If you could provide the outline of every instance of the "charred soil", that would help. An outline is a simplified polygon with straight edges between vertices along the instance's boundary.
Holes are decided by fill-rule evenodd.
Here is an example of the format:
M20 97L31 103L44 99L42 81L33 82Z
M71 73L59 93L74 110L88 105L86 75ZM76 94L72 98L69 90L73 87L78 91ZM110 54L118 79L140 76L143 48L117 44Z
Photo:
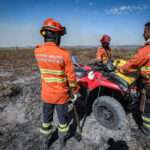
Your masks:
M13 50L0 50L0 150L36 150L40 149L40 138L39 129L41 122L41 112L40 87L40 76L38 68L37 68L33 49L17 49ZM110 137L105 138L105 129L100 126L95 119L92 112L87 118L85 124L83 128L83 136L82 140L78 143L74 138L68 139L66 150L149 150L150 146L149 142L141 138L139 139L131 136L131 127L137 128L137 125L134 120L131 114L127 115L128 121L128 127L123 135L118 131L115 136L114 133L110 131ZM90 49L85 49L79 50L75 48L70 50L70 52L77 55L80 62L85 64L95 58L96 48ZM132 54L127 51L123 51L115 50L113 58L117 58L121 57L126 58L130 57ZM51 150L58 150L58 139L50 147ZM57 115L53 118L56 120L55 124L57 125Z

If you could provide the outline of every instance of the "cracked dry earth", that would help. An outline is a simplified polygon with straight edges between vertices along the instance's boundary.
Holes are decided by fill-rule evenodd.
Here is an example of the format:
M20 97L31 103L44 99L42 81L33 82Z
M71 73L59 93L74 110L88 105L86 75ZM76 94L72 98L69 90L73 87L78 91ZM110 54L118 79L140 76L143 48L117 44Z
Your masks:
M0 150L40 150L40 138L39 129L41 122L41 111L40 90L40 79L38 71L33 67L34 72L31 74L21 75L16 74L16 72L3 68L3 71L0 72L0 114ZM67 143L66 150L150 150L150 141L145 141L141 138L137 139L137 138L131 136L130 128L134 127L138 128L131 114L127 115L128 122L128 126L125 126L124 129L113 132L111 130L107 130L100 126L95 119L92 113L87 118L85 124L83 128L83 136L81 141L79 143L73 136ZM58 143L58 139L51 145L50 150L58 150L59 146ZM57 116L55 115L54 119L57 126Z

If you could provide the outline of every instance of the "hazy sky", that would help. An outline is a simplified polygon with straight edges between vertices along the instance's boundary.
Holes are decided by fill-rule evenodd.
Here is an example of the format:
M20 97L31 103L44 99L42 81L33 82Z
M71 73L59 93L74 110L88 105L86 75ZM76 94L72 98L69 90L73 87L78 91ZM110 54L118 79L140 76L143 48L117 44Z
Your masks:
M144 24L150 20L150 0L0 0L0 46L33 46L39 43L43 42L41 37L39 33L40 28L44 19L51 17L57 20L67 27L67 35L63 37L63 45L99 45L99 38L102 34L106 33L112 36L112 45L133 44L143 44L143 38L142 36Z

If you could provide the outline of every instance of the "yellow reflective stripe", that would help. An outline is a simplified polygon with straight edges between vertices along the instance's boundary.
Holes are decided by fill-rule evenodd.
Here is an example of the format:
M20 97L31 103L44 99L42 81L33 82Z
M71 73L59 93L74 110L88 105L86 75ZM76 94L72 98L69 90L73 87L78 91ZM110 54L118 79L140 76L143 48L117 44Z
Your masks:
M150 124L143 123L144 126L150 128Z
M143 66L145 67L141 67L141 71L150 71L150 66Z
M60 129L61 128L63 128L67 127L67 123L65 124L59 124Z
M42 69L40 69L41 73L43 74L47 74L60 75L64 75L64 71L56 70Z
M43 130L45 129L40 128L40 133L47 135L51 134L52 133L51 129L47 130Z
M144 78L149 79L150 77L150 75L143 75Z
M143 121L148 122L150 123L150 118L149 118L142 116Z
M42 123L42 127L47 128L51 126L51 123Z
M69 86L72 87L76 87L77 83L75 82L73 83L69 83Z
M69 126L68 126L64 128L62 128L58 127L58 131L61 132L68 132L69 130Z
M61 83L66 82L66 78L50 78L42 77L42 79L49 83L56 82Z

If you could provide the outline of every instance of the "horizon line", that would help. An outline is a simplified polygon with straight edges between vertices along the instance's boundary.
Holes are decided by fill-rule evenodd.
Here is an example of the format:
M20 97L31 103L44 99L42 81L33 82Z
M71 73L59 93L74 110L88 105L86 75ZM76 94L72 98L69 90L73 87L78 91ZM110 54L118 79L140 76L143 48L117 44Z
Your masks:
M134 47L143 46L140 44L117 44L119 45L115 44L117 45L109 45L112 47L126 47L124 46L130 47ZM61 45L63 46L59 46L62 47L97 47L101 45ZM33 48L36 46L30 46L32 45L28 46L29 45L25 46L0 46L0 48Z

